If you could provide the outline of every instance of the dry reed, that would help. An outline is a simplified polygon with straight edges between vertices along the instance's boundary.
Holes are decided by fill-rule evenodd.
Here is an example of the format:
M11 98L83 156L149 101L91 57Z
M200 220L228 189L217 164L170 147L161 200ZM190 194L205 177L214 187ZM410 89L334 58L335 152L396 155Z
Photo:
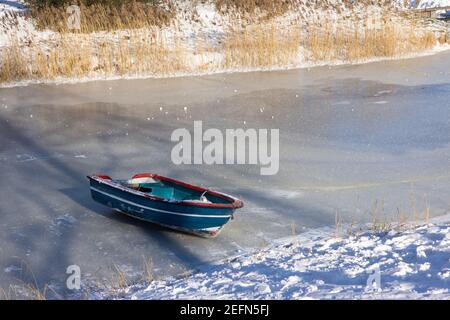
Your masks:
M185 63L180 52L177 48L168 49L163 41L157 41L151 32L146 32L123 37L114 42L107 40L91 41L78 38L74 35L61 35L53 46L48 48L36 48L32 50L27 47L22 47L16 43L1 51L0 81L36 80L63 78L80 78L86 76L131 76L144 74L165 75L180 71L186 71Z
M334 61L338 60L348 62L355 62L367 59L374 58L401 57L400 56L431 49L436 43L437 39L433 32L418 28L413 24L406 20L400 22L394 21L389 18L384 18L374 27L369 27L367 23L358 28L350 28L345 25L327 24L318 26L314 25L310 26L309 31L304 42L304 47L310 51L310 59L315 62L328 61Z
M162 4L157 2L153 3L143 3L136 1L132 1L117 5L111 5L100 3L93 4L87 6L83 3L79 4L80 10L80 33L89 33L103 31L109 31L129 29L136 29L148 27L161 26L169 25L174 17L174 12L173 5L170 1L166 1ZM49 29L58 32L73 32L68 27L66 22L69 15L66 11L66 6L44 6L30 11L29 15L35 22L38 29L41 30Z
M397 20L389 16L380 18L379 23L374 26L364 21L339 21L332 23L317 21L308 25L306 29L296 25L282 30L273 23L259 23L239 28L231 28L225 35L223 41L210 45L210 39L196 38L194 46L189 46L180 35L166 40L157 27L147 27L132 20L115 24L99 18L92 21L83 31L103 29L108 30L116 26L126 27L139 25L144 28L100 34L69 33L63 32L59 33L42 45L25 45L13 40L10 46L0 49L0 82L8 82L24 80L51 80L59 78L68 78L130 76L166 76L183 73L216 72L230 70L278 68L339 62L358 62L374 58L398 57L430 49L437 43L437 37L433 32L416 25L408 20Z

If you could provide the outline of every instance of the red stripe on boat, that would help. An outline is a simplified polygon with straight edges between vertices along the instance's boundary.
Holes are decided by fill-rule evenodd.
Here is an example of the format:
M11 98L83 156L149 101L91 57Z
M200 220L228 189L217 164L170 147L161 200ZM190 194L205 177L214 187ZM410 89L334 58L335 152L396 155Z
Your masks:
M135 174L132 178L132 179L143 178L154 178L155 176L154 174L150 173L138 173L140 174Z

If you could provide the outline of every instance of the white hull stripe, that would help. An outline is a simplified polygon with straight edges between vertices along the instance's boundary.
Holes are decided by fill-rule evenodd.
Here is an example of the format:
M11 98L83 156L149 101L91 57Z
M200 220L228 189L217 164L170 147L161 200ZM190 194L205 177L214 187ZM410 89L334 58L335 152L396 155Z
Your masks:
M170 214L182 216L196 217L205 218L229 218L232 216L228 215L208 215L192 214L175 212L163 210L145 206L140 204L135 203L117 196L112 195L108 193L97 189L93 187L89 188L94 191L115 199L134 206L149 210L154 211Z

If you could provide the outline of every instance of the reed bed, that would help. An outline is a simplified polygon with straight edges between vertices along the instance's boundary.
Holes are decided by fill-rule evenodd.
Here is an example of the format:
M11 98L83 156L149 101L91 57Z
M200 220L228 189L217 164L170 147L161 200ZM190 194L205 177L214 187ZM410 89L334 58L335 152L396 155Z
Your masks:
M48 48L29 48L15 44L1 51L2 60L0 71L0 82L27 80L52 80L58 78L79 78L93 76L99 77L118 76L136 76L144 74L151 74L161 76L167 75L186 70L186 63L183 59L181 51L172 45L170 51L163 41L155 40L153 33L141 33L117 38L114 42L106 40L91 41L87 38L77 38L73 35L64 35L59 38Z
M305 1L297 0L215 0L215 5L218 11L239 13L241 16L255 17L255 13L262 13L258 18L267 19L283 15L290 10L297 10L303 6L308 10L324 10L331 9L339 14L340 14L345 10L352 10L357 7L364 8L375 5L386 10L391 10L397 6L397 0L379 0L375 1L371 0L360 0L356 1L348 0L337 1L331 0L309 0ZM406 8L408 0L403 0Z
M269 69L341 62L348 63L365 61L369 59L380 58L400 57L427 50L432 49L438 41L438 37L435 33L413 23L410 20L383 16L377 24L371 24L366 21L340 21L334 22L316 21L307 25L292 25L283 29L271 21L230 28L220 42L200 37L195 38L193 45L176 33L170 37L165 37L160 28L141 25L136 22L125 22L123 26L138 25L143 28L126 30L122 32L90 33L80 33L60 32L42 45L26 45L14 40L10 46L0 49L0 83L24 80L51 80L59 78L83 78L87 77L104 78L119 76L156 76L161 77L182 74L245 70L252 69ZM100 27L99 22L92 21L83 31L113 28L114 24L105 21Z
M432 49L438 41L437 35L407 20L398 21L390 18L381 18L373 26L366 21L343 21L335 23L317 21L304 29L299 26L281 30L272 26L268 28L248 28L242 32L232 32L226 38L224 47L225 57L223 68L256 68L275 67L342 62L350 63L363 61L376 58L402 57L415 52L420 52Z
M143 2L131 0L119 2L109 1L97 1L87 5L84 0L79 3L80 11L80 30L77 32L86 33L131 29L135 29L158 26L166 26L170 24L174 18L175 12L173 5L170 1L159 1ZM73 31L68 29L67 23L68 14L64 5L35 5L28 13L29 17L33 19L39 31L47 29L63 33Z
M388 18L379 20L375 27L369 27L367 23L356 28L349 27L353 22L342 25L336 25L328 23L320 26L314 25L310 26L306 37L304 38L303 45L309 52L309 59L313 62L319 63L323 61L331 61L356 62L373 58L378 58L401 57L416 52L420 52L432 49L436 44L438 39L435 33L419 27L407 20L399 22Z
M263 28L259 27L253 28L249 28L241 32L230 32L226 37L224 42L223 51L225 55L223 62L222 68L227 69L250 68L257 68L278 67L294 65L298 61L298 57L301 49L300 45L301 33L299 28L293 28L281 34L273 25L268 28Z
M226 12L231 13L229 12L237 13L242 16L247 17L247 19L252 20L252 18L258 17L258 20L265 20L282 15L299 3L295 0L216 0L215 5L218 11ZM255 15L258 11L259 15Z

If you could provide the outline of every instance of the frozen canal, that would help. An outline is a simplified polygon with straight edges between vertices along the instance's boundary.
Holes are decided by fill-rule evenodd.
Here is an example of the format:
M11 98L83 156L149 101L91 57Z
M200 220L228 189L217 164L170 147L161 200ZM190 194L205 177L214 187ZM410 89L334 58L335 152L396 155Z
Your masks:
M71 85L40 85L0 89L0 287L7 288L12 284L37 281L38 285L51 284L58 293L63 294L66 267L73 264L80 266L83 280L117 277L114 265L138 279L145 258L151 258L156 276L176 273L247 249L264 246L272 239L288 236L308 228L334 225L337 212L344 222L371 221L373 214L398 221L398 212L412 219L422 217L425 208L429 206L432 217L450 210L450 51L433 56L400 61L382 62L357 66L323 67L305 70L217 75L168 79L106 81ZM170 231L117 214L91 200L86 175L100 171L118 178L127 178L137 172L152 172L208 186L240 197L246 204L216 239L209 240ZM270 128L280 129L280 170L276 176L260 176L259 166L237 165L173 165L170 156L174 143L169 140L173 129L185 127L192 131L194 120L202 120L204 128Z

